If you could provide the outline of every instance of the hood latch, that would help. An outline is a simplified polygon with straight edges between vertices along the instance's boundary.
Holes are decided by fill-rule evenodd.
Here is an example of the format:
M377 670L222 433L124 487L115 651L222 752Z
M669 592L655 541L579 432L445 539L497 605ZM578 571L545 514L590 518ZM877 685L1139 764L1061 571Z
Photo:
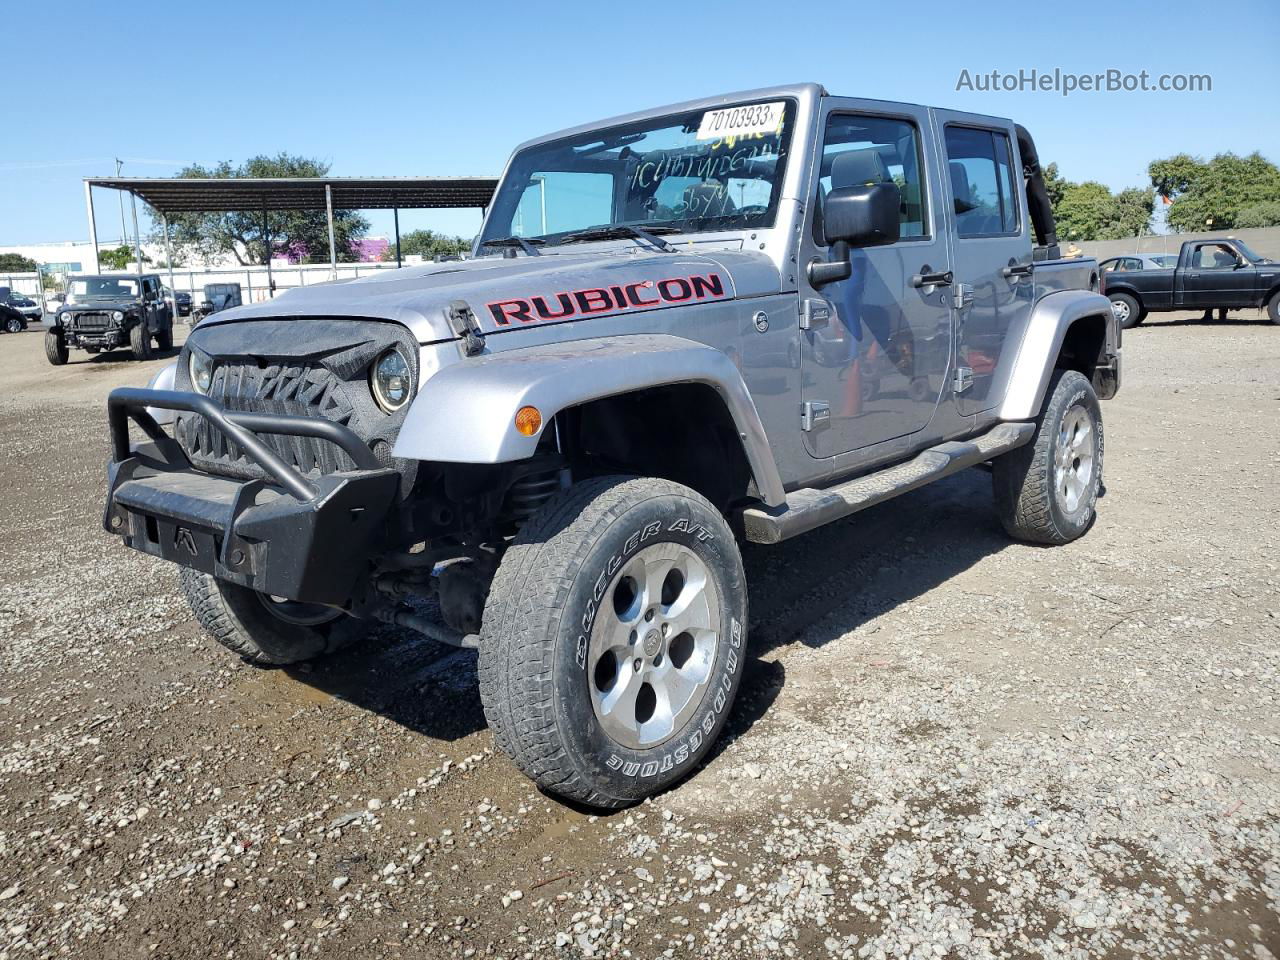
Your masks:
M446 314L452 330L460 338L465 356L475 356L484 350L485 340L477 319L465 300L455 300L449 304Z

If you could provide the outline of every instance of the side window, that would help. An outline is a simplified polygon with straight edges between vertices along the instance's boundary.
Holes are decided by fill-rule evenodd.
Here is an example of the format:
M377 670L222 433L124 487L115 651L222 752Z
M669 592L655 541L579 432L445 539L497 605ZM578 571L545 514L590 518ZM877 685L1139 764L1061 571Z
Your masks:
M1015 234L1019 229L1019 218L1011 146L1008 136L1000 132L948 125L945 134L948 166L959 236L963 238Z
M1239 260L1230 248L1220 244L1206 244L1197 248L1193 263L1196 268L1203 269L1233 269Z
M912 122L900 119L849 114L832 114L827 121L820 172L819 205L831 189L882 182L894 182L901 192L900 223L900 238L923 237L929 235L919 132Z
M568 171L552 171L533 176L521 196L512 220L512 233L517 236L534 236L582 229L609 223L613 220L614 177L607 173Z

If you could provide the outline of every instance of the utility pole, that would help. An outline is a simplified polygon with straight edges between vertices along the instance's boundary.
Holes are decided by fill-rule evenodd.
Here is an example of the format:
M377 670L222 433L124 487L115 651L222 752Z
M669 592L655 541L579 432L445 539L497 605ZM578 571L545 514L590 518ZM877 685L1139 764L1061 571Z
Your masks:
M123 194L117 189L119 199L121 226L121 244L124 244L128 235L126 225L125 214L123 202ZM120 176L122 165L122 161L118 158L115 159L116 169L116 178Z

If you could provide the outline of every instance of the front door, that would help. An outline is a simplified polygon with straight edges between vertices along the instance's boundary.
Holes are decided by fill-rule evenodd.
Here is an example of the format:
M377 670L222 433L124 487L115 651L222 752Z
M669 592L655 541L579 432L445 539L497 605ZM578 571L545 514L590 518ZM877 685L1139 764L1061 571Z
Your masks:
M950 268L948 246L937 202L940 192L926 108L901 107L885 113L881 104L833 98L824 104L823 135L818 146L816 183L811 184L809 208L801 240L801 264L830 258L822 234L822 203L830 189L886 181L896 182L902 192L900 240L892 245L851 250L852 276L814 289L801 269L799 280L802 335L802 427L810 455L826 458L917 432L930 422L944 388L951 354L950 318L945 286L911 283L916 275L945 274Z
M1182 274L1184 305L1198 309L1252 306L1256 299L1257 269L1240 258L1230 244L1207 242L1198 244L1192 251L1188 266Z
M946 111L935 111L937 132L943 144L949 202L954 234L954 274L953 299L956 305L957 368L953 382L958 410L967 416L994 408L1000 398L994 385L1005 381L1016 354L1007 341L1010 328L1023 323L1034 299L1029 267L1032 253L1013 125Z

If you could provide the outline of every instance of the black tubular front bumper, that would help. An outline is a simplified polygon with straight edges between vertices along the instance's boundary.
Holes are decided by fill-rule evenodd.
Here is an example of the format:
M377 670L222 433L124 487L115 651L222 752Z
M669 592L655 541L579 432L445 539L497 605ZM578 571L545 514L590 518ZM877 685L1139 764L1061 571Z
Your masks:
M136 549L277 597L342 606L347 603L379 543L400 478L395 470L384 468L360 438L349 428L325 419L229 411L201 394L120 387L108 396L108 413L112 450L103 527ZM179 444L161 429L147 407L189 412L202 416L263 469L271 481L233 479L196 470ZM278 457L257 433L317 438L336 444L356 463L356 470L308 478ZM136 423L151 441L134 448L129 443L129 421Z

